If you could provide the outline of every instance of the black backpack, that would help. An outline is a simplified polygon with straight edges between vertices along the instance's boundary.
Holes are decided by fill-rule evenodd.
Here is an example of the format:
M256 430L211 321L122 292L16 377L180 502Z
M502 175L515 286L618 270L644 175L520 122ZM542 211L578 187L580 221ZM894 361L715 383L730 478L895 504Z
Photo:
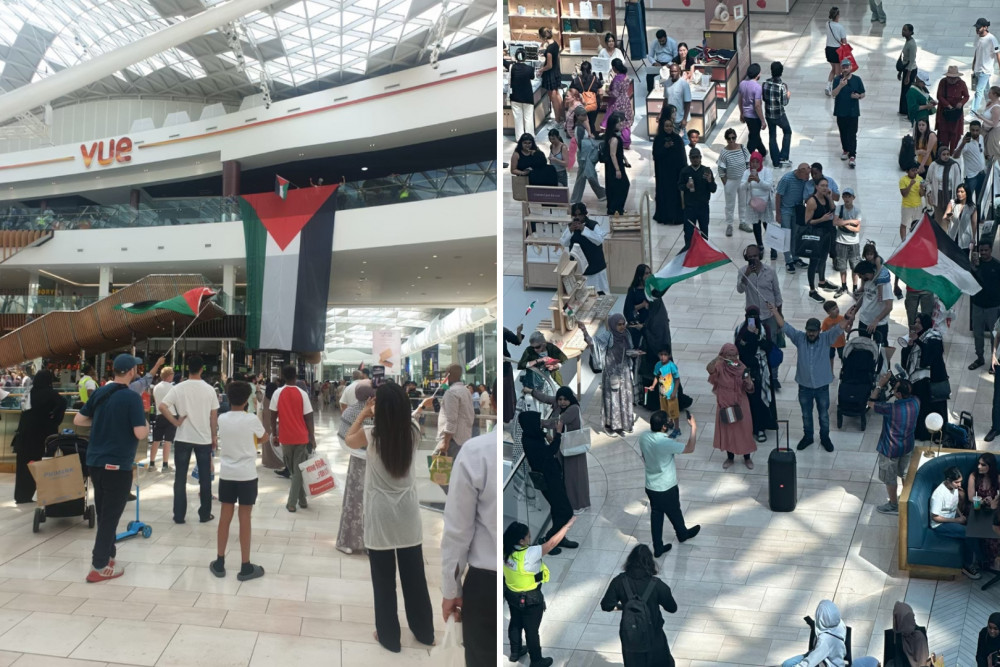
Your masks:
M907 134L902 138L898 161L901 171L907 171L911 165L916 164L915 145L914 139L911 134Z
M647 602L656 584L656 578L652 577L641 597L635 595L627 576L623 576L623 582L628 599L624 604L620 627L623 644L628 652L648 652L652 650L653 625Z

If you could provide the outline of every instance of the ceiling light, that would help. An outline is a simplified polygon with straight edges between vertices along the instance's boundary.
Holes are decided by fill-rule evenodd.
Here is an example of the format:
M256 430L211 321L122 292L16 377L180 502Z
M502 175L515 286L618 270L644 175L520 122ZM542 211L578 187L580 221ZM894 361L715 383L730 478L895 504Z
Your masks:
M306 154L302 153L297 154L300 156L298 157L302 157Z
M411 287L415 287L415 284L411 284Z
M363 270L359 273L363 274L366 272Z
M372 148L373 148L377 145L375 143L371 143L370 146Z
M362 171L364 172L368 170L368 167L362 167L361 170Z
M424 267L426 271L427 270L429 269L429 266L426 266Z

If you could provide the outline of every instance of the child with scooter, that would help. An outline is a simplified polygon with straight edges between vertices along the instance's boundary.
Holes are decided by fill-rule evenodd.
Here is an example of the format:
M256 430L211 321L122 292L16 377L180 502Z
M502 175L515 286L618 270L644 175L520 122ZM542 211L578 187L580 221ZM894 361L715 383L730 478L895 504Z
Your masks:
M221 466L218 494L221 507L217 539L218 558L208 566L216 577L226 577L225 554L229 537L229 529L237 502L239 506L239 537L241 557L241 567L236 579L243 581L264 576L264 567L250 563L251 513L258 494L257 454L255 440L264 437L265 431L264 426L255 414L245 412L252 388L247 382L235 381L225 390L231 406L231 410L218 417L219 446Z

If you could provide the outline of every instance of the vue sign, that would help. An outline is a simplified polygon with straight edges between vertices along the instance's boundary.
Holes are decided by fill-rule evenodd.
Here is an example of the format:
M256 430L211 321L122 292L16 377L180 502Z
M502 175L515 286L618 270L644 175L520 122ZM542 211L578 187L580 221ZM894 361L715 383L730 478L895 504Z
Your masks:
M131 161L131 151L133 147L132 140L126 136L118 140L110 139L107 143L107 155L105 155L105 140L94 142L89 145L81 144L80 148L85 168L90 168L96 155L99 166L108 166L115 162L126 163Z

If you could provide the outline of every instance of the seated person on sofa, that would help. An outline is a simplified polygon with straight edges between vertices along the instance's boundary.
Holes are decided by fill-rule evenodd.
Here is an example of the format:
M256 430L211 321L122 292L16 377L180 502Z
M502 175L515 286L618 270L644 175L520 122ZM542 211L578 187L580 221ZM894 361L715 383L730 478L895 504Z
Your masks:
M979 579L981 576L976 560L978 540L966 537L966 518L959 510L960 492L962 488L962 474L958 467L952 466L944 470L944 480L933 492L930 501L931 528L940 536L960 540L963 559L963 572L969 579Z

